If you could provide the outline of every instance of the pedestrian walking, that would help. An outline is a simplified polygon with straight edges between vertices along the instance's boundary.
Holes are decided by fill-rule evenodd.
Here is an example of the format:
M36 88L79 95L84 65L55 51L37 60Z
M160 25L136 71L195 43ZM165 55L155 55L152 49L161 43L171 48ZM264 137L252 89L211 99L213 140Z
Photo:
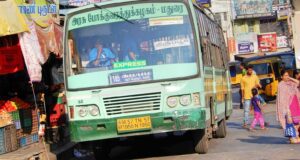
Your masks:
M255 131L255 127L258 122L259 122L261 129L264 130L266 129L264 119L262 110L263 110L262 106L261 101L258 96L258 90L255 88L253 88L252 91L252 95L253 97L251 99L251 107L253 108L254 112L254 118L249 129L249 131Z
M247 72L246 67L244 63L240 63L240 66L239 67L241 71L242 75L243 78L245 76ZM241 87L239 91L240 97L240 109L243 109L243 103L242 96L242 92Z
M261 86L259 82L259 80L257 76L253 74L253 67L252 65L248 65L247 68L247 74L242 78L241 82L242 100L244 108L244 119L243 126L244 128L248 128L249 116L251 102L252 94L252 89L257 87L261 88Z
M247 74L247 71L245 63L240 63L240 66L239 67L242 72L241 71L243 77L244 76Z
M281 74L282 81L279 83L278 88L278 92L276 102L276 116L282 128L284 129L286 137L290 137L290 142L293 143L300 143L298 130L299 129L300 117L299 94L300 95L299 89L297 88L299 85L299 81L295 79L290 77L288 72L283 70Z

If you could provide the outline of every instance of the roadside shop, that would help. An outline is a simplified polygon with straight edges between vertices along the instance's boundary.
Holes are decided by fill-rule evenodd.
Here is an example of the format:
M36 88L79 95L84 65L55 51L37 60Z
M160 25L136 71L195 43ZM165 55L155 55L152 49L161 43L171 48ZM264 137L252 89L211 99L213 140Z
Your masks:
M0 2L0 42L0 160L9 158L13 159L12 157L17 155L18 150L27 149L31 146L35 146L42 151L32 150L32 152L27 152L28 159L39 154L45 158L50 156L42 153L54 150L68 142L68 138L63 96L63 74L61 66L62 64L62 28L59 24L58 7L58 1L35 0L35 2L19 0L6 0ZM48 142L45 146L43 142Z

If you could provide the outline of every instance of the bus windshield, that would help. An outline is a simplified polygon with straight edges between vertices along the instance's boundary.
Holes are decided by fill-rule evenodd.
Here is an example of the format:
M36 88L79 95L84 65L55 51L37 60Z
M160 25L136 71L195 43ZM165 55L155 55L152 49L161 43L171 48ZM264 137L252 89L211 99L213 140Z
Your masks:
M108 8L99 8L96 6L86 12L79 12L79 14L75 14L69 18L67 29L67 53L70 58L66 62L69 67L67 83L69 87L74 88L97 87L128 83L181 78L195 75L198 73L195 47L195 43L190 20L186 6L182 3L140 3ZM83 79L86 80L90 79L93 82L87 84L77 83Z

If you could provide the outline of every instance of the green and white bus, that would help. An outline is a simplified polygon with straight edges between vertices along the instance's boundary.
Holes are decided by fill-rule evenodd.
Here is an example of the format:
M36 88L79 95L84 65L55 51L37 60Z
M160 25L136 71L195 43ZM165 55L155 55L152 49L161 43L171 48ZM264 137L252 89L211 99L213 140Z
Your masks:
M226 137L226 119L232 114L232 104L229 73L227 64L229 60L222 30L214 20L206 14L204 9L198 6L190 0L115 0L89 5L75 9L67 14L65 19L64 52L64 62L67 105L67 110L71 133L71 139L75 142L104 142L108 140L141 135L146 135L166 132L185 131L192 133L195 144L195 152L205 154L208 150L208 142L211 137Z

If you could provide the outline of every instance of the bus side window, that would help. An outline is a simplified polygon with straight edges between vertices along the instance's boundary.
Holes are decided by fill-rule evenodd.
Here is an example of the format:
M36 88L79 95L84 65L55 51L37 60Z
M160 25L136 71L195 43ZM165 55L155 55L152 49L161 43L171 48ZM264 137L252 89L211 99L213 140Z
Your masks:
M206 22L208 21L206 15L205 15L200 11L196 8L195 8L198 21L197 20L198 24L199 32L200 42L202 55L202 59L204 66L212 66L212 64L210 50L209 34L207 24Z
M221 51L223 63L225 68L229 67L228 66L228 62L230 61L229 54L227 49L225 40L223 34L221 27L219 30L219 35Z

